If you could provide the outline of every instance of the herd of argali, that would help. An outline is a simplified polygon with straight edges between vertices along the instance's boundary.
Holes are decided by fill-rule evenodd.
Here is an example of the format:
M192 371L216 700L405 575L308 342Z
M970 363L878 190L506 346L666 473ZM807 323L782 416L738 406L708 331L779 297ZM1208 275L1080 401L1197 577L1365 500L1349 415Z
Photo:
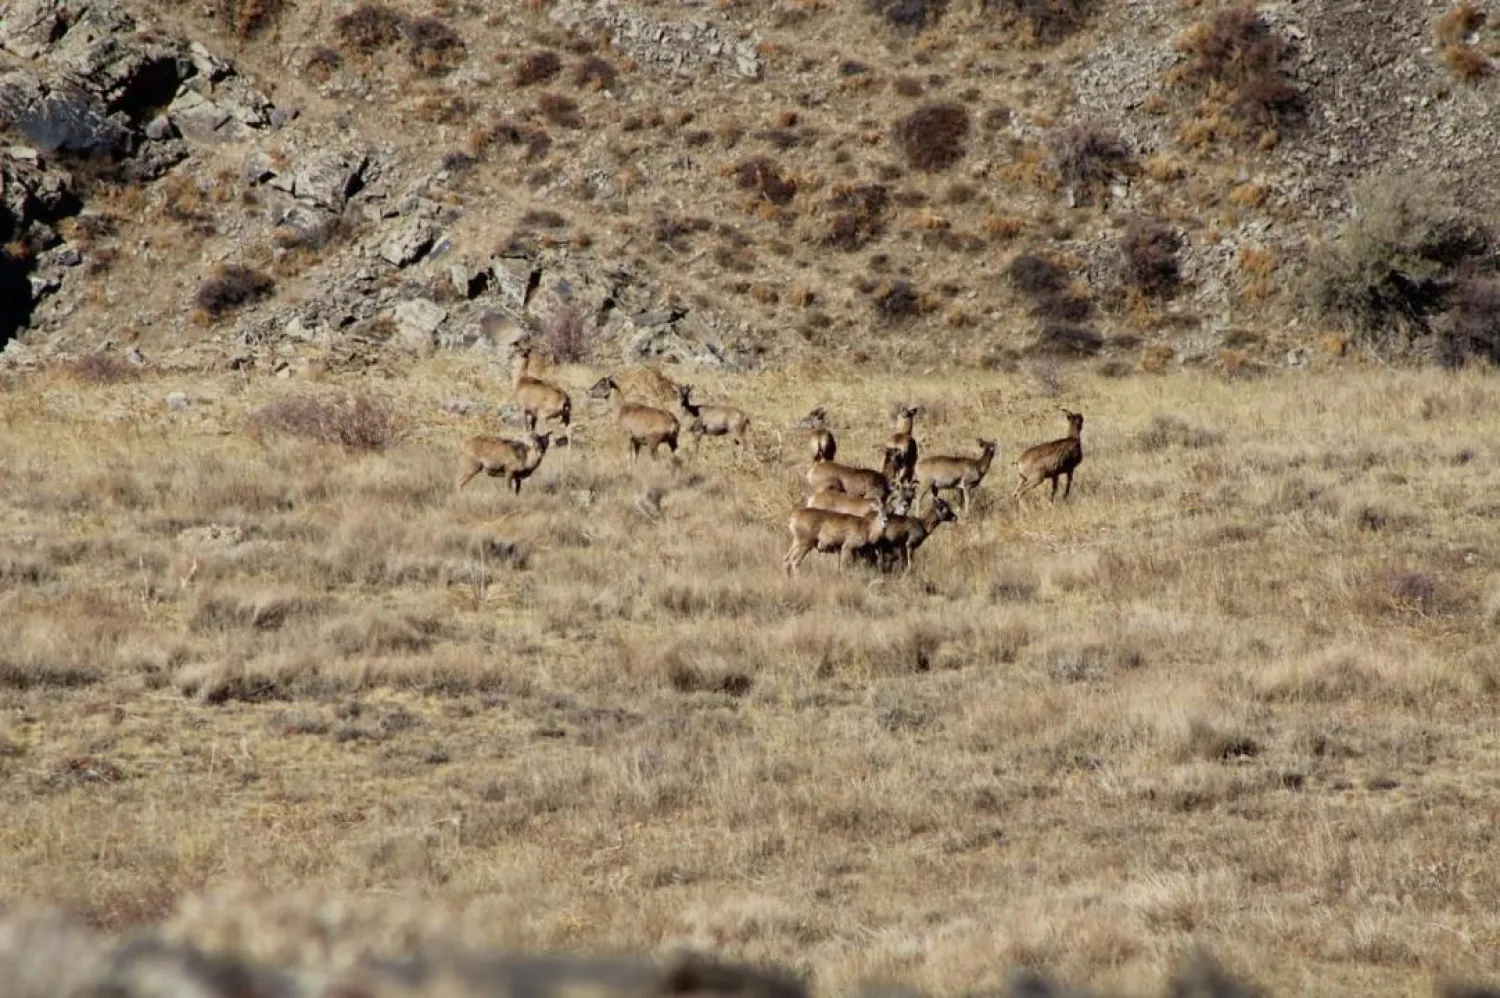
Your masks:
M826 406L819 405L792 426L806 432L808 498L786 521L792 541L782 561L787 574L794 574L809 552L838 553L841 569L855 559L875 563L885 572L900 566L910 573L914 554L942 524L959 520L959 513L939 494L946 489L962 497L962 514L969 515L973 494L985 480L998 447L996 440L978 438L978 456L925 454L918 444L915 420L925 412L924 406L902 403L896 407L891 435L874 449L883 456L879 470L835 461L838 449ZM538 422L551 421L570 429L573 403L566 389L532 375L533 348L523 341L513 351L513 399L525 430L520 438L487 435L471 437L466 444L457 491L479 474L505 479L514 495L538 468L549 449L553 430L537 433ZM605 374L587 391L588 398L611 403L616 424L625 433L632 465L644 448L654 461L665 444L676 462L680 435L686 429L698 450L704 436L729 438L739 455L745 452L752 419L742 408L696 402L691 385L665 382L677 396L678 413L627 399L619 382ZM1063 408L1069 427L1069 435L1025 448L1016 459L1019 481L1010 497L1024 509L1024 495L1050 479L1052 501L1056 501L1059 482L1064 479L1063 500L1069 500L1075 472L1082 460L1083 415ZM924 495L930 497L925 514L920 509Z

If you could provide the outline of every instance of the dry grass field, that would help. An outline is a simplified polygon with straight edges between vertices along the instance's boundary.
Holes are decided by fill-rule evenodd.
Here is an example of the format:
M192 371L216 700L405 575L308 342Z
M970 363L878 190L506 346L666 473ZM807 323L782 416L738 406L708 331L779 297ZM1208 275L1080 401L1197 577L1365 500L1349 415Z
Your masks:
M0 899L61 902L112 928L170 917L180 897L209 890L294 890L366 904L421 898L488 943L539 948L658 950L685 942L803 969L825 995L883 978L954 996L994 987L1022 963L1101 987L1147 991L1199 944L1282 995L1430 994L1435 979L1500 973L1500 445L1500 383L1483 374L1348 367L1237 380L1196 372L1108 379L1091 372L911 374L812 365L771 375L691 377L699 399L743 404L754 416L747 455L715 439L671 462L629 464L606 407L584 396L603 369L556 368L575 399L572 446L553 448L518 498L483 476L455 495L461 442L495 423L442 411L451 396L504 401L507 375L474 358L434 357L389 380L145 376L115 380L85 365L8 382L0 397ZM1001 451L969 517L936 532L906 579L812 555L796 580L782 574L787 515L803 496L804 447L792 421L825 403L845 456L870 463L900 399L925 405L917 436L927 452L974 453L978 436L999 439ZM365 415L376 449L343 448L266 429L262 405L366 388L388 403L394 424ZM1069 503L1010 504L1016 452L1065 430L1059 404L1085 413L1084 458ZM175 929L208 945L306 956L295 919L270 918L253 901L180 910ZM623 376L635 398L651 381Z

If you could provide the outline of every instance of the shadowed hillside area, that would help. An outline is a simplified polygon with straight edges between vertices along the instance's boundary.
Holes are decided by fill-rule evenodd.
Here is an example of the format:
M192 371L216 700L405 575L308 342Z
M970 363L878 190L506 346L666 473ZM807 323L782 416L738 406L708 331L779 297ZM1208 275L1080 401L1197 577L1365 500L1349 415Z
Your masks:
M0 982L0 995L70 995L861 995L1468 996L1500 981L1500 498L1500 81L1500 9L1470 0L1302 0L1298 4L1114 0L421 0L0 0Z

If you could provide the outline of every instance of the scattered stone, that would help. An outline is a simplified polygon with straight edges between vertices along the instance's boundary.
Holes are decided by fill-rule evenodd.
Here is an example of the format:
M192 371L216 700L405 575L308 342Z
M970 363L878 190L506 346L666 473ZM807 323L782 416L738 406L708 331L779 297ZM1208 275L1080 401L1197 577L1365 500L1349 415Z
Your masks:
M183 411L190 407L191 401L189 397L186 393L179 391L175 391L168 394L166 398L166 402L169 408L174 411Z
M351 194L358 190L367 157L353 153L327 150L312 153L295 171L292 191L297 197L334 210L341 210Z
M392 314L398 328L401 344L407 347L424 351L435 345L435 334L447 317L446 309L427 299L417 298L400 302L394 308Z
M406 267L420 260L432 246L437 237L437 230L432 224L416 218L408 218L397 224L380 246L379 256L394 266Z

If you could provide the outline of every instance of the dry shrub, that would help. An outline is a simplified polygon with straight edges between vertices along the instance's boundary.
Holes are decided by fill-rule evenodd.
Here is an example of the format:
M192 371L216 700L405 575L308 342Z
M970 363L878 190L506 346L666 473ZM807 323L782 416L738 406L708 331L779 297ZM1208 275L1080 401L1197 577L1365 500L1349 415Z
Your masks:
M1063 291L1069 282L1066 271L1052 260L1034 253L1018 255L1007 268L1006 273L1013 286L1023 293L1033 296L1053 294Z
M1481 223L1421 176L1384 173L1358 183L1352 193L1354 211L1310 261L1306 283L1307 293L1323 315L1346 322L1376 349L1400 352L1411 346L1414 338L1431 333L1431 319L1445 309L1454 278L1475 265L1490 249L1490 236Z
M1468 595L1454 583L1440 574L1431 571L1408 569L1388 569L1377 573L1368 581L1364 594L1365 608L1379 615L1414 616L1423 618L1454 617L1466 611L1472 602Z
M1481 357L1493 363L1500 363L1500 279L1468 279L1460 283L1452 294L1450 307L1440 328L1440 361L1450 367L1461 366L1469 357Z
M583 315L576 307L567 307L556 313L546 325L543 332L543 342L555 363L583 363L587 361L589 354L588 329Z
M553 92L545 92L537 99L537 110L546 120L559 127L575 129L582 127L583 121L578 112L578 105L574 100L561 94Z
M1486 55L1473 45L1467 44L1447 45L1443 51L1443 61L1453 75L1463 81L1472 82L1490 74L1494 71L1494 64Z
M466 58L467 50L464 41L451 26L434 17L421 17L407 21L403 28L403 34L408 44L408 60L413 67L428 75L440 75L450 72Z
M1157 413L1147 427L1136 434L1135 443L1139 451L1154 452L1172 448L1197 449L1216 446L1222 442L1222 435L1216 432L1193 426L1177 416Z
M889 322L899 322L920 314L927 310L928 304L922 295L910 282L903 280L894 280L883 286L875 297L875 309L882 318Z
M912 168L926 172L937 172L953 167L966 153L967 141L971 127L970 114L962 105L954 103L932 103L921 106L896 124L894 138Z
M1048 136L1048 165L1061 181L1084 203L1088 203L1096 192L1132 168L1133 160L1129 147L1119 136L1099 122L1085 122L1057 129Z
M773 205L783 206L791 202L797 191L796 182L784 176L776 162L768 156L757 156L743 162L735 168L734 173L737 185L742 189L754 191Z
M337 51L327 46L319 45L313 49L304 65L304 73L315 82L326 83L338 69L342 67L343 60Z
M1035 340L1027 347L1027 353L1032 355L1066 357L1086 357L1096 355L1104 346L1104 339L1098 332L1078 324L1058 321L1049 321L1042 325Z
M65 364L65 370L74 380L87 384L96 385L115 384L139 379L141 372L140 366L132 363L119 354L108 351L99 351L83 355Z
M241 265L230 264L220 267L216 275L202 282L195 293L194 303L211 317L218 318L233 310L269 297L274 292L274 280L263 272Z
M250 426L254 433L274 432L326 444L337 444L350 449L373 451L385 449L399 440L403 431L402 421L391 404L371 393L342 398L320 398L309 396L295 396L269 403L256 410L250 417Z
M319 250L347 238L352 232L352 225L344 216L332 216L319 219L308 226L280 226L273 230L271 237L274 246L284 249Z
M868 12L883 19L896 28L909 31L919 31L937 22L945 11L948 0L866 0L865 7Z
M920 97L924 91L924 87L920 79L907 75L896 76L892 81L891 87L899 95L910 98Z
M603 90L612 90L616 83L617 71L611 63L599 56L588 56L575 65L572 76L574 85L580 89Z
M337 36L341 44L362 54L369 55L400 41L405 23L404 17L384 4L366 3L337 17L334 25Z
M890 198L888 188L878 183L835 188L823 205L827 215L819 242L825 246L847 252L858 250L881 235Z
M512 75L512 81L515 86L522 87L550 81L561 72L562 64L556 53L547 49L539 49L529 53L519 61Z
M280 16L285 6L285 0L214 0L208 8L216 20L222 21L237 38L246 39L254 37L273 25Z
M1486 16L1483 10L1471 0L1460 0L1454 7L1434 20L1432 27L1435 38L1445 46L1455 46L1463 43L1486 22Z
M1224 91L1223 106L1234 117L1263 127L1282 126L1300 117L1305 109L1304 96L1283 68L1290 51L1284 38L1274 31L1252 4L1242 3L1220 9L1203 21L1194 24L1177 39L1176 47L1187 59L1173 71L1173 81L1204 92Z
M1129 285L1152 297L1171 297L1176 291L1180 282L1180 267L1177 254L1181 248L1182 240L1176 230L1155 219L1137 216L1128 223L1121 237L1121 249L1124 259L1124 276Z
M1095 0L987 0L985 7L996 7L1010 16L1022 20L1026 25L1033 40L1044 44L1054 44L1080 31L1086 25Z

